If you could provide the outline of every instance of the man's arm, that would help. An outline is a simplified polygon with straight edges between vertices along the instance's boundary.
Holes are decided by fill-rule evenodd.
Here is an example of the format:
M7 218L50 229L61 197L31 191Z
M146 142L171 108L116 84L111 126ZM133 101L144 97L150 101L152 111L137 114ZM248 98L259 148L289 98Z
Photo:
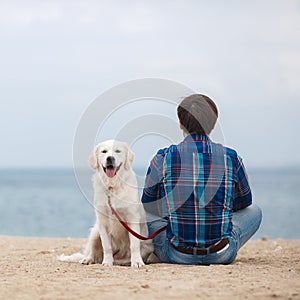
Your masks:
M251 205L252 203L252 195L244 165L241 158L239 156L238 159L238 163L236 171L236 176L235 191L233 205L233 210L236 211L247 207Z
M142 202L144 206L146 213L157 217L161 215L161 201L156 201L161 199L162 195L161 194L160 185L162 178L162 170L163 156L160 150L152 160L148 169L145 181L142 198Z
M157 170L154 166L153 160L152 160L149 167L148 168L146 177L143 191L142 200L143 204L149 203L157 200L158 192L158 187L159 189L158 182L158 177Z

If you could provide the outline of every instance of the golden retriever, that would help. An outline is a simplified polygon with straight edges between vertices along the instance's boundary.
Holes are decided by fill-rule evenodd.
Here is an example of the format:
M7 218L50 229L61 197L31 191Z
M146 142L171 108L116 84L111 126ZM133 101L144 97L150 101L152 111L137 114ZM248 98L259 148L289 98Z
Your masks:
M77 253L70 256L61 255L58 260L65 261L75 261L85 264L101 263L105 266L111 266L114 264L129 264L134 267L142 267L147 260L153 251L153 246L151 240L141 241L127 231L120 223L113 214L108 202L110 200L113 207L127 224L135 231L144 236L148 236L145 214L142 203L139 201L137 182L136 177L131 167L134 158L134 154L129 148L126 143L114 140L108 140L97 145L93 151L89 158L89 164L96 171L93 177L94 197L94 204L96 216L96 222L90 233L89 239L83 254Z

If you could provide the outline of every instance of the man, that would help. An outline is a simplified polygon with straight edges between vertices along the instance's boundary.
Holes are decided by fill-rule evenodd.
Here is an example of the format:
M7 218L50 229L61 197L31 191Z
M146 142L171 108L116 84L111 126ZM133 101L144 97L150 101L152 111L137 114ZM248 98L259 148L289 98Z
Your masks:
M184 139L181 143L159 150L151 162L147 174L142 199L148 218L149 234L151 234L166 225L166 229L153 239L155 253L162 262L184 264L229 264L233 262L239 249L247 242L260 226L262 215L260 208L252 203L252 196L244 166L236 151L211 141L209 135L215 126L218 116L218 110L215 104L209 97L199 94L194 94L184 99L179 105L177 109L180 127L183 131Z

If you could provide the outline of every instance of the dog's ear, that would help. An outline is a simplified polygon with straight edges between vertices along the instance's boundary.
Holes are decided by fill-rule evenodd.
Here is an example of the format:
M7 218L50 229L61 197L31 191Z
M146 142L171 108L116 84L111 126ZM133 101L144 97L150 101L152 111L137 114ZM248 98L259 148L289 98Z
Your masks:
M88 161L91 168L96 169L99 167L98 158L98 148L100 147L96 146L95 146L92 152L89 157Z
M126 160L124 166L125 169L128 170L129 170L131 166L134 159L134 153L130 150L128 146L127 147L127 153Z

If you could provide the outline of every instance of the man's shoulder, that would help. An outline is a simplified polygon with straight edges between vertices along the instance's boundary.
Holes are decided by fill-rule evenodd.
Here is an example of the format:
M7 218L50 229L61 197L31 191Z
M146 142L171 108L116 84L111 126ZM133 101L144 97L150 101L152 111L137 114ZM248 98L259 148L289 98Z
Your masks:
M151 162L152 165L156 165L157 167L162 165L165 158L168 154L173 152L176 151L177 151L177 145L171 145L171 146L164 148L159 149L155 155L154 156Z
M207 149L209 149L208 153L212 153L218 155L224 155L228 157L235 163L240 159L239 155L236 150L230 147L226 146L221 143L217 143L210 140Z
M171 152L178 151L177 146L178 145L170 145L169 147L163 148L158 150L156 154L156 155L160 156L164 156L169 153Z
M156 154L156 155L161 156L163 156L167 153L168 149L169 148L161 148L163 149L159 149Z
M225 153L230 156L236 158L238 157L238 154L236 150L232 148L224 146L223 146L225 150Z

